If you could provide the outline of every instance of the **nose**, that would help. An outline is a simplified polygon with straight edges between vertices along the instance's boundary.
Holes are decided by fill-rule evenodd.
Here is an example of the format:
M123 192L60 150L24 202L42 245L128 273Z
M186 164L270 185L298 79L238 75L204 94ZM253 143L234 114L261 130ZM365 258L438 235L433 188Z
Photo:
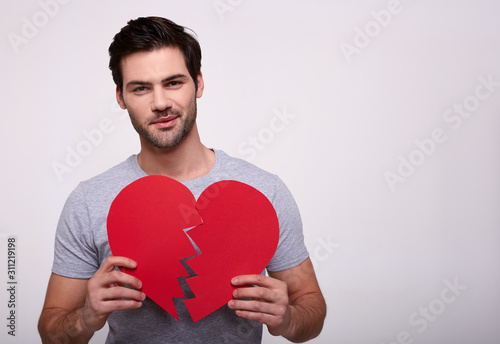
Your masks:
M151 109L154 112L159 112L163 111L172 106L172 102L169 96L168 97L168 92L161 87L155 87L152 94Z

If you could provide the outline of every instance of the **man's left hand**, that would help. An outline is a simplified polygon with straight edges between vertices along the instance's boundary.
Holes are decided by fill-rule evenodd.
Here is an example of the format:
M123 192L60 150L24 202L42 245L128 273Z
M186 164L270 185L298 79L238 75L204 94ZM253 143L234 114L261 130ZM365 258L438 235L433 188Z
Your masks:
M287 283L277 279L262 275L241 275L232 279L231 282L236 288L233 293L234 300L229 301L228 306L232 309L236 310L236 314L240 317L260 322L267 325L269 332L274 335L282 335L284 331L288 328L290 321L290 310ZM249 300L240 300L242 299L251 299Z

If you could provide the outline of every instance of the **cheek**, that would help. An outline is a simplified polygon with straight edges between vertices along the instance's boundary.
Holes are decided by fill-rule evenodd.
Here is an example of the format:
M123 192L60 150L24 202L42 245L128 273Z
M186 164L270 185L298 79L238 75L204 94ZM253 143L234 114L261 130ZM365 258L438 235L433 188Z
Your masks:
M138 124L143 122L145 116L143 115L144 111L142 111L135 106L130 104L127 104L127 110L130 118L134 123Z
M139 115L144 114L149 112L150 109L149 102L144 98L129 99L126 103L129 113L134 113L132 114Z

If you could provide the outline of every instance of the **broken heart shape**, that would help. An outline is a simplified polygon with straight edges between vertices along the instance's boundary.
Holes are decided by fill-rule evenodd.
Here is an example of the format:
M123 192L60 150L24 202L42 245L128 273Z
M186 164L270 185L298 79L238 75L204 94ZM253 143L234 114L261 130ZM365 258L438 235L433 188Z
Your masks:
M178 281L178 277L188 277L186 281L195 297L183 301L195 323L223 306L231 299L234 288L230 282L233 277L246 274L260 274L274 255L279 240L279 225L275 210L266 196L256 189L246 184L231 180L219 181L207 187L196 201L189 189L179 182L164 176L148 176L139 179L125 187L112 202L107 219L108 240L113 255L131 258L138 263L135 270L121 269L143 281L143 293L179 321L173 298L185 297ZM183 259L197 275L191 278L182 263ZM202 253L197 253L189 238L190 237Z

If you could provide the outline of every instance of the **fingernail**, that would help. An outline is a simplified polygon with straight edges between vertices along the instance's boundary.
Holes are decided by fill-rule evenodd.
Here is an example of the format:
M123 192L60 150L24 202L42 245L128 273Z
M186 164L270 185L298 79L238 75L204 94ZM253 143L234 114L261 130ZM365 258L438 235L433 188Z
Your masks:
M236 288L233 292L233 297L235 297L236 299L238 292L238 291Z
M232 308L234 307L234 301L230 301L228 304L229 307Z
M232 279L232 283L235 284L238 282L238 277L237 279L236 277Z

